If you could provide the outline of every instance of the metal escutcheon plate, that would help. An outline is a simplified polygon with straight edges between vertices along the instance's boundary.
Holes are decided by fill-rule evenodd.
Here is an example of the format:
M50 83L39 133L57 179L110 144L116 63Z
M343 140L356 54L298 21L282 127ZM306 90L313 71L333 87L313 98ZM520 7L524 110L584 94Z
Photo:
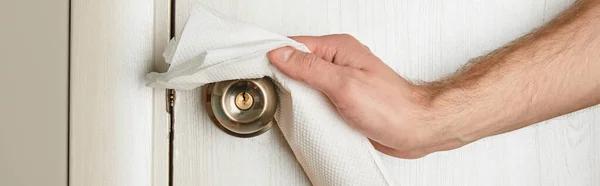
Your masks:
M274 86L270 78L266 77L259 79L233 80L220 82L209 84L203 87L203 102L208 114L217 127L231 135L239 137L253 137L261 134L269 130L275 124L274 116L277 105L277 98Z

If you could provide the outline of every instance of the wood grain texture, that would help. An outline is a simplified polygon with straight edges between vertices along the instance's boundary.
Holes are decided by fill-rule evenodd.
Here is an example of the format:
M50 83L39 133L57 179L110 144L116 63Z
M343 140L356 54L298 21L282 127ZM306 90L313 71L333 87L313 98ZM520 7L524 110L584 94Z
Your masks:
M153 141L152 146L152 185L157 186L167 186L169 183L169 161L170 141L169 137L170 127L170 115L167 109L167 94L166 89L159 89L155 88L153 91L153 111L152 115L153 119L152 138ZM168 65L162 55L170 39L171 22L170 18L171 12L171 2L163 0L154 0L154 27L153 50L153 71L158 72L166 72L168 68Z
M318 35L336 33L348 33L354 35L401 75L412 80L431 81L453 72L470 59L495 49L541 25L572 4L573 0L512 0L500 1L488 0L424 1L394 0L371 1L367 0L323 0L291 1L257 0L253 1L231 0L198 0L202 3L230 17L257 25L283 35ZM456 150L438 153L416 160L405 160L382 156L390 171L400 185L600 185L600 108L593 107L510 133L484 139ZM199 90L180 92L176 112L175 167L175 184L181 185L310 185L278 130L272 130L257 138L241 139L228 136L213 126L200 103ZM196 0L177 0L177 29L180 30Z
M71 115L70 162L70 185L166 185L168 169L168 137L168 120L165 114L165 103L164 90L154 90L145 86L145 75L153 69L153 63L157 57L156 53L162 53L168 37L168 20L162 17L168 17L168 3L151 0L131 0L109 1L73 0L71 5L72 9L71 58Z
M175 136L174 143L175 147L174 166L174 185L306 185L311 184L297 162L292 152L278 128L274 128L258 137L250 138L236 138L224 133L213 124L207 115L201 103L200 88L192 91L177 91L177 103L175 107ZM176 8L177 18L176 28L180 34L189 12L195 2L179 1Z

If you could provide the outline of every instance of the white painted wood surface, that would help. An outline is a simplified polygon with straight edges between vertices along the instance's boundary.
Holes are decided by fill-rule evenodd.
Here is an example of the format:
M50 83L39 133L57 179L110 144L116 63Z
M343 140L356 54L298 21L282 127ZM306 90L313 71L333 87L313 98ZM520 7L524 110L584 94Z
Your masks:
M170 141L169 137L170 127L170 115L167 109L167 93L165 89L154 89L153 90L153 111L152 116L153 120L152 145L152 186L165 186L169 185L169 166L170 162L169 147ZM153 61L153 71L158 72L166 72L168 68L168 65L162 55L165 50L169 40L171 39L170 35L171 25L171 2L164 0L154 0L154 16Z
M275 127L260 136L252 138L235 138L223 132L213 125L206 113L201 103L200 88L192 91L177 91L177 103L175 107L175 114L174 165L174 172L173 179L174 185L308 185L310 182L296 160L279 129ZM189 11L193 6L194 2L182 0L177 0L176 12L177 14L176 21L177 34L181 32Z
M274 32L286 35L318 35L336 33L350 33L367 45L377 55L400 74L411 80L434 80L454 71L471 58L482 55L520 36L541 25L572 4L573 0L510 0L500 1L458 0L452 1L418 0L330 0L284 1L262 0L247 1L239 0L198 0L228 16L258 25ZM507 134L484 139L456 150L437 153L418 160L402 160L382 155L389 169L400 185L587 185L591 186L600 185L600 108L594 107L548 121ZM228 136L216 128L208 118L200 102L200 90L178 92L178 101L176 105L174 179L175 185L309 185L308 181L277 128L255 138L241 139ZM195 0L177 0L177 30L180 31Z
M145 86L145 76L148 72L164 70L160 56L168 40L169 18L168 20L169 1L157 0L125 0L113 1L71 0L71 7L71 93L70 184L75 186L84 185L141 185L167 185L168 177L168 116L165 110L165 89L154 90Z

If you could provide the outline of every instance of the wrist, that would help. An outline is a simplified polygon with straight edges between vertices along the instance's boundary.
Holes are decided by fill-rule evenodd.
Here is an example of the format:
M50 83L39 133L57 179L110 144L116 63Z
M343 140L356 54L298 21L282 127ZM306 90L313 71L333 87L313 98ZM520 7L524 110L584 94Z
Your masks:
M489 126L493 125L493 119L489 118L485 118L486 109L479 106L478 96L470 94L472 91L450 86L444 86L433 84L415 85L415 101L418 105L421 118L420 121L427 127L429 135L433 140L433 144L442 144L453 143L457 146L462 146L477 140L488 136L492 133Z

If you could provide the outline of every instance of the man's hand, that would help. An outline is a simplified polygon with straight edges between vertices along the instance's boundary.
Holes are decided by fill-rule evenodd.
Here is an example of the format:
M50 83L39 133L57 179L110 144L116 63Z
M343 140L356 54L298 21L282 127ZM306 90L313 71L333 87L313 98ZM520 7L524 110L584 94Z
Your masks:
M386 154L403 158L418 158L433 152L456 148L485 137L507 132L600 103L600 0L581 0L568 10L538 30L519 39L487 55L475 59L454 75L439 81L420 85L412 84L397 74L372 53L368 48L349 35L334 35L315 37L304 36L291 38L308 46L312 53L307 53L288 47L277 49L268 54L272 64L290 77L303 82L319 90L329 97L347 123L368 137L376 148Z
M303 82L325 93L337 108L340 114L350 126L361 132L371 139L374 146L382 152L395 156L405 158L416 158L425 155L433 150L441 150L438 146L446 143L447 139L442 139L444 125L432 125L425 120L430 119L423 104L424 98L418 88L401 77L378 58L367 47L351 36L347 35L330 35L318 37L303 36L291 38L306 45L314 53L306 53L290 47L281 48L269 53L269 57L274 65L284 73L292 78ZM461 143L452 143L452 146L444 145L445 149L458 147ZM421 151L425 147L429 151Z

